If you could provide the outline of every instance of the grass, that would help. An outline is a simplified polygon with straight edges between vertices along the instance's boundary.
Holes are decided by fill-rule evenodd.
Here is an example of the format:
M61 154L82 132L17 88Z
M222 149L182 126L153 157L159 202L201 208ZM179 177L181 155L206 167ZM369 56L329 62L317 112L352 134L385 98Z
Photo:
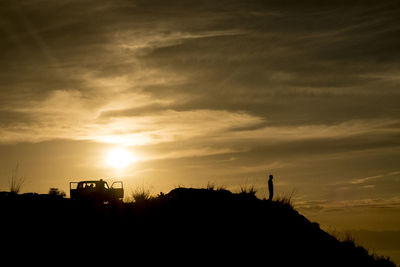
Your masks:
M295 191L291 191L290 193L282 195L277 197L274 201L280 203L280 204L289 206L293 208L294 208L294 205L293 198L295 194Z
M121 229L125 235L115 234L101 236L102 244L117 244L127 239L137 240L137 245L148 244L149 240L171 240L179 246L154 246L155 254L159 247L163 253L170 248L172 254L177 249L195 251L203 249L203 241L207 242L211 252L222 258L217 260L226 261L225 255L217 255L221 248L226 248L238 254L234 261L255 263L264 260L270 266L395 266L383 258L377 258L383 264L369 265L346 264L346 260L365 262L372 262L366 250L352 245L353 237L349 235L345 238L351 242L342 244L326 236L303 216L277 203L253 198L247 194L256 194L254 186L242 187L240 193L213 192L202 189L177 190L176 194L154 201L149 189L143 185L139 185L130 195L135 202L142 202L141 204L121 205L116 209L102 208L76 205L73 201L51 202L55 199L34 194L28 198L21 195L8 200L4 197L0 197L1 204L11 205L1 213L12 232L20 233L20 226L26 227L24 222L31 220L29 232L36 232L41 236L48 233L52 237L56 235L59 228L68 233L82 232L82 225L93 225L95 231L104 232L104 225L111 229ZM281 203L291 204L293 193L278 199ZM68 243L63 242L66 247L75 249L77 240L69 239ZM209 184L208 188L212 191L216 188L214 184ZM259 240L267 240L260 248ZM58 190L54 188L51 192L58 194ZM100 239L93 239L94 243ZM35 215L34 221L31 216Z
M352 233L348 231L344 232L340 232L335 230L330 230L328 233L333 236L339 241L343 243L345 243L359 250L363 250L374 258L375 261L380 262L386 265L381 265L384 266L392 266L389 264L387 262L391 261L390 257L386 256L379 255L367 248L364 248L356 239Z
M222 185L217 187L216 188L215 183L208 182L206 188L208 190L214 190L218 191L222 190L226 190L225 186Z
M64 198L66 197L66 193L64 191L60 190L57 188L50 188L48 194L49 195L56 197Z
M344 236L341 241L344 242L352 243L356 244L356 240L354 236L354 235L349 232L346 232L344 235Z
M254 195L258 192L257 191L254 186L254 185L249 186L245 185L246 186L241 186L240 188L240 192L238 193L243 194L252 195L256 196Z
M338 240L342 242L352 243L356 244L356 240L354 236L351 232L348 231L344 232L338 231L335 229L331 229L326 231L333 236Z
M13 193L18 194L20 191L25 181L25 177L19 175L19 163L17 163L15 167L15 168L12 169L12 171L11 175L9 179L10 192Z
M145 189L145 187L143 186L139 187L138 187L131 192L131 197L133 201L133 202L138 203L148 200L150 200L152 197L151 193L149 189Z
M283 205L287 205L292 207L294 206L293 203L292 198L289 196L280 196L282 197L277 197L274 201L279 203Z

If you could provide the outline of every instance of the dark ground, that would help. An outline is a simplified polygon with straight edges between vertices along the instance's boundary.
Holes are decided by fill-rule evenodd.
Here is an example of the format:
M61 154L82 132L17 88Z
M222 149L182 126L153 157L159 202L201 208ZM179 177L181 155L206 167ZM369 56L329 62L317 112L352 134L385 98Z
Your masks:
M7 247L2 254L15 253L22 255L33 254L41 256L45 259L55 255L60 258L78 258L88 253L87 257L98 260L115 257L116 262L124 258L133 265L140 259L146 258L148 264L155 259L171 262L183 262L187 265L206 264L230 265L235 264L274 266L396 266L390 260L369 255L368 251L350 241L342 242L320 229L318 223L312 223L286 203L258 199L252 194L235 194L225 190L176 188L167 194L134 203L121 203L113 205L99 205L78 202L57 196L30 194L19 195L7 193L0 194L0 205L4 232L2 241Z

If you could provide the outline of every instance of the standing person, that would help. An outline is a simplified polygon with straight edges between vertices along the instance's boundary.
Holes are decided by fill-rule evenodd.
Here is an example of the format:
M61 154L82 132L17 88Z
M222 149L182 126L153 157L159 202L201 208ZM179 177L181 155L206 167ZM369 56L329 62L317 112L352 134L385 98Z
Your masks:
M274 192L273 185L273 175L269 175L268 185L269 195L269 201L272 201Z

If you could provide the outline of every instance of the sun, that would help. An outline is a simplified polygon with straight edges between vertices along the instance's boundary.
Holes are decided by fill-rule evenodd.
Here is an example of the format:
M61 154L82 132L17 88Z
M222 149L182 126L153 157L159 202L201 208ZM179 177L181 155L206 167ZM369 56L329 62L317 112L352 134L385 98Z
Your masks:
M117 169L121 169L124 168L137 161L137 159L129 150L122 148L117 148L110 151L107 156L107 161L108 165L112 167Z

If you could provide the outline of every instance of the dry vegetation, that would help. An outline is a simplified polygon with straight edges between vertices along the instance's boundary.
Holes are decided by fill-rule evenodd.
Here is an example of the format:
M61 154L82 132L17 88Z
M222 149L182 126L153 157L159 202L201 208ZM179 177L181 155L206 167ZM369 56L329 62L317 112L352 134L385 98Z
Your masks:
M17 163L15 167L12 170L11 175L9 179L9 184L10 192L17 194L19 193L25 181L25 177L20 175L19 172L19 163Z

